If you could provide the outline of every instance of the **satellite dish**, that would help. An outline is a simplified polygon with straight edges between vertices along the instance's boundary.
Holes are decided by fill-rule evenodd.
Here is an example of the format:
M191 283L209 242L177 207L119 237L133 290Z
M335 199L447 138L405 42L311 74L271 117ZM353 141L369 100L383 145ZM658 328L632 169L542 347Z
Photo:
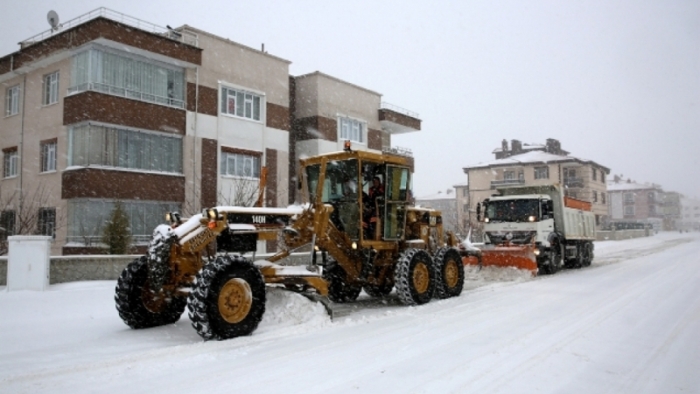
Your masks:
M52 10L48 12L47 16L47 20L50 25L52 30L58 30L59 26L59 19L58 14L54 11Z

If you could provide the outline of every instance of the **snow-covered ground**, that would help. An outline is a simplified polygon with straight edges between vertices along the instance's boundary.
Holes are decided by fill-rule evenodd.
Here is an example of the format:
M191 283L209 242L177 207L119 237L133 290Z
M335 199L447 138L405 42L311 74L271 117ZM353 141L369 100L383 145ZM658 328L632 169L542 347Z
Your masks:
M591 268L563 271L553 276L532 278L516 270L470 270L462 296L417 307L399 306L392 298L380 307L365 308L362 299L348 315L331 322L321 306L293 293L269 290L266 316L252 336L220 342L203 342L191 327L186 314L174 325L144 330L131 330L118 318L113 301L114 281L83 282L51 286L48 292L0 292L0 393L157 393L375 392L584 393L700 393L700 234L662 233L646 239L596 242L596 257Z

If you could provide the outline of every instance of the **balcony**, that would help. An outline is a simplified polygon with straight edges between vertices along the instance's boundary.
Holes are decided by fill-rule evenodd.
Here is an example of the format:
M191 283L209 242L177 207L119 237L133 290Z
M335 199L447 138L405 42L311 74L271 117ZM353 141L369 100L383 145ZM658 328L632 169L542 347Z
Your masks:
M505 180L497 180L491 181L491 189L494 189L498 187L507 186L511 186L522 185L525 183L524 179L507 179Z
M421 121L418 113L404 109L400 107L384 102L382 102L378 112L378 116L382 129L392 134L398 134L417 131L421 131Z

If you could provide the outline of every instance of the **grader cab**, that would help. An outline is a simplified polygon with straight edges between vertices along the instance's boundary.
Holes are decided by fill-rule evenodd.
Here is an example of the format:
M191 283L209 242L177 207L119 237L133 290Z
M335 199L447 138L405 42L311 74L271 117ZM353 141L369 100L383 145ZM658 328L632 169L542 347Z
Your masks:
M300 160L298 186L304 205L287 209L264 208L215 207L184 222L157 227L148 255L131 263L119 279L115 298L120 316L133 329L177 322L187 304L192 325L204 339L226 339L252 333L262 318L265 308L265 286L273 286L332 301L328 305L354 301L363 289L370 297L385 297L394 289L401 302L408 305L425 304L434 297L445 298L461 295L464 279L464 270L456 236L443 232L441 212L412 206L411 179L414 159L406 155L351 150L347 144L346 150ZM283 239L281 251L266 260L254 261L238 253L253 251L256 239ZM309 266L290 266L279 264L294 251L310 252ZM218 250L216 254L211 251L214 240Z

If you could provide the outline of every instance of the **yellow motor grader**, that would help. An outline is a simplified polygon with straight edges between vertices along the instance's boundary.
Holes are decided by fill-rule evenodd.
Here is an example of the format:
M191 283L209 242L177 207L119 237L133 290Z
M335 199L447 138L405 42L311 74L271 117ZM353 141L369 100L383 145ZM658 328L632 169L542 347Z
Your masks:
M395 152L377 153L351 150L347 142L345 150L299 160L298 187L304 205L290 208L263 208L217 207L208 209L184 222L175 215L168 215L171 224L157 227L147 255L135 260L124 270L117 283L115 299L120 316L131 328L143 328L173 323L178 320L187 305L193 328L205 339L225 339L253 333L265 312L265 286L275 286L338 303L353 302L363 289L372 297L386 297L395 287L399 300L406 305L424 304L432 299L458 296L463 289L464 271L456 237L450 233L443 233L441 212L412 206L411 181L413 157ZM263 261L245 258L241 253L254 252L257 240L283 240L280 252ZM310 252L309 266L288 266L277 264L295 251Z

